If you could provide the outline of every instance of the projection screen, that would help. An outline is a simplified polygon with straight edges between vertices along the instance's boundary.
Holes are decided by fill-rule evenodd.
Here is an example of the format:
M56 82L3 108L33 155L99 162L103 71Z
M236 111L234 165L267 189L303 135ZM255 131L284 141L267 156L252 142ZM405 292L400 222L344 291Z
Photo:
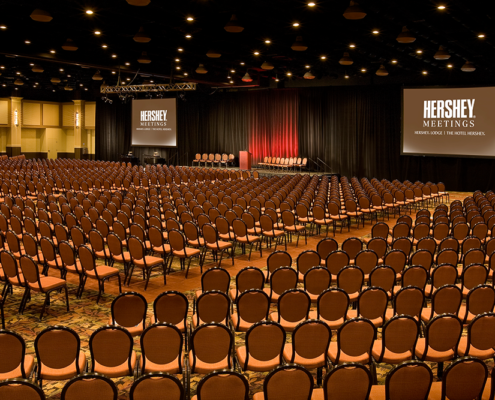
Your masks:
M474 87L470 88L403 88L402 143L402 154L407 155L467 156L472 157L495 157L495 87Z
M132 146L167 147L177 147L176 101L174 97L173 99L160 99L132 100Z

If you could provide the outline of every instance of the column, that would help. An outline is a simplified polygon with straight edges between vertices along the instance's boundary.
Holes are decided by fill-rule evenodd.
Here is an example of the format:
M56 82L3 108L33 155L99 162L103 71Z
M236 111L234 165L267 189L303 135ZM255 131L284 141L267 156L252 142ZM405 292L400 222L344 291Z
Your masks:
M76 159L83 159L83 149L87 148L86 137L86 132L84 122L85 100L73 100L74 106L74 153Z
M10 130L10 134L7 139L6 150L8 156L11 157L16 156L21 154L21 147L22 105L22 97L11 97L11 113Z

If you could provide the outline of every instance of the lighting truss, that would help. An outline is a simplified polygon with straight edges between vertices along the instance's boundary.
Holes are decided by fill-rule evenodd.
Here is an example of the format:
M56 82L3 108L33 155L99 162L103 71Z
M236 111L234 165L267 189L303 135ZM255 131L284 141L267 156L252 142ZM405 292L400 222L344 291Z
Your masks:
M102 85L100 88L100 93L109 94L116 94L137 93L158 92L181 91L192 91L196 90L196 83L192 82L179 82L181 83L165 84L134 85L120 85L112 86Z

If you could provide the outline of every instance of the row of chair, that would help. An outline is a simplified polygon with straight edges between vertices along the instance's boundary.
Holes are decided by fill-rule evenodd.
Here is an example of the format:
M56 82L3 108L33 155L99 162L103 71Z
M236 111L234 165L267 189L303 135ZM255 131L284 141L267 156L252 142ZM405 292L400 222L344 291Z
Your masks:
M296 171L294 170L298 167L300 172L302 169L306 169L308 160L307 158L295 157L285 158L268 156L263 158L263 162L258 163L258 167L270 169L292 170Z
M194 167L196 163L199 167L203 162L205 167L210 163L211 166L219 166L223 165L225 168L229 165L233 165L235 156L232 154L227 155L225 152L221 155L218 153L215 154L211 153L210 154L204 153L203 154L197 153L192 162Z

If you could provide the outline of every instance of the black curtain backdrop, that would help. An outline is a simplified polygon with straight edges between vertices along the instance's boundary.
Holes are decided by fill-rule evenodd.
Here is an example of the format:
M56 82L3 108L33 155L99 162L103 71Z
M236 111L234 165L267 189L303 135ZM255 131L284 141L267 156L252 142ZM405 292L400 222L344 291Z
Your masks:
M358 86L260 90L209 94L197 92L186 92L185 101L177 98L178 148L168 149L131 147L131 104L123 104L117 99L110 105L98 100L96 114L96 159L116 161L130 150L142 160L143 155L159 151L161 155L175 164L185 165L190 164L196 153L233 153L237 157L239 150L249 150L256 153L257 159L266 155L292 156L295 150L302 157L308 157L322 165L321 160L330 166L325 171L350 176L420 181L444 182L448 190L473 191L479 189L484 191L495 188L494 160L477 158L401 156L401 111L402 89L399 85L381 86ZM263 142L263 147L254 145Z

